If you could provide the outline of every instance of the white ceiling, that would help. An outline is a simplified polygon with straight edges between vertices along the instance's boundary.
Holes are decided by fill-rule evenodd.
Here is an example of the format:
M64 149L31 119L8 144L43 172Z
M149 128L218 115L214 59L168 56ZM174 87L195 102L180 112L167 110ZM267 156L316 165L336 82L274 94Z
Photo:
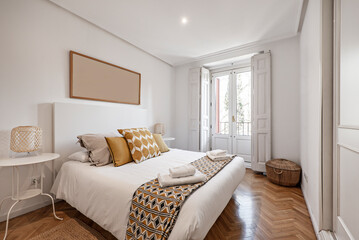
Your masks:
M178 1L166 0L49 0L87 20L172 65L176 65L193 60L202 56L254 42L293 36L297 33L302 8L303 0L184 0ZM185 25L181 24L182 17L186 17L189 22Z

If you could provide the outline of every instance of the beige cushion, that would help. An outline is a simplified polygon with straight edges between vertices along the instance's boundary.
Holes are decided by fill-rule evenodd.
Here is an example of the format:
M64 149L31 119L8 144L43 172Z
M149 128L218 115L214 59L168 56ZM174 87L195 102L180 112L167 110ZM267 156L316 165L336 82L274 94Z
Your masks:
M166 144L163 139L161 134L153 134L153 136L159 148L161 153L166 152L170 151L169 150L168 146Z
M81 147L86 148L82 140L83 135L84 136L91 135L97 135L95 134L85 134L77 136L78 140L77 143L79 143Z
M114 166L117 167L133 161L132 158L126 139L123 137L106 137L107 144L113 160Z
M88 150L89 154L89 159L92 164L96 166L102 166L108 164L112 162L112 159L109 151L107 145L105 138L103 135L91 135L87 134L89 135L82 135L81 138L83 144L86 149Z
M154 157L159 156L161 153L157 144L153 137L152 133L146 128L133 128L129 129L118 129L119 133L123 135L127 141L133 160L137 163L139 163L147 159Z
M100 133L94 134L88 133L90 134L85 134L77 136L78 140L77 144L78 143L79 143L81 147L86 148L83 143L82 138L84 136L93 135L97 135L105 137L124 137L117 132L109 132L107 133Z

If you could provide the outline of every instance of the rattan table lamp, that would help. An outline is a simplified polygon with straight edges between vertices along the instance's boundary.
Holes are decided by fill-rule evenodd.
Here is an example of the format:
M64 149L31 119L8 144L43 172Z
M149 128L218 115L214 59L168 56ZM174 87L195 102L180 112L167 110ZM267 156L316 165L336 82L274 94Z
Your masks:
M37 151L41 149L42 143L42 129L36 126L20 126L12 129L11 133L10 148L13 152L20 153L28 152L28 153Z
M154 127L154 132L158 134L161 134L163 136L165 133L165 124L163 123L156 123Z

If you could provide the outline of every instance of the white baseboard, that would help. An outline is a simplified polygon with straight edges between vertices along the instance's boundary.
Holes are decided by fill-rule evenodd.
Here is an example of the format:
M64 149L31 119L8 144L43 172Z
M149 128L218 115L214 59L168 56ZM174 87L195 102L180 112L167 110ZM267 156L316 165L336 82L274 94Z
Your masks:
M251 168L251 163L249 162L244 162L245 169L246 168L252 169Z
M336 238L334 234L332 232L324 230L321 230L319 233L319 239L322 240L336 240Z
M318 223L314 217L314 215L312 211L311 207L308 203L308 198L306 194L305 188L302 183L301 186L301 187L305 202L306 202L306 205L310 216L315 233L318 239L320 239L319 234L319 227Z
M16 217L27 213L38 209L49 205L51 204L51 200L50 199L48 200L42 201L36 204L28 206L22 208L11 212L10 216L10 220L11 219ZM8 210L3 206L1 210L4 214L0 216L0 222L6 221Z

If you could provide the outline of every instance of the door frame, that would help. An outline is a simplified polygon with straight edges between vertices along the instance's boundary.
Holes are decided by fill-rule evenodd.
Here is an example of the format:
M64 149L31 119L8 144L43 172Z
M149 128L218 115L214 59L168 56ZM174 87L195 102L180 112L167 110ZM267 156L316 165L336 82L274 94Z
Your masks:
M241 140L251 138L251 135L247 136L237 135L236 130L236 121L237 123L236 110L237 99L236 97L237 93L236 88L235 74L238 73L247 72L252 70L250 65L245 65L247 66L242 66L238 67L238 66L234 68L221 71L217 71L211 74L211 134L211 150L214 143L214 137L218 138L227 139L228 143L227 144L227 151L231 153L233 152L235 147L233 142L238 139ZM217 134L215 130L216 118L216 97L215 90L216 92L216 87L214 79L221 76L225 76L229 74L229 98L231 101L228 117L229 127L229 134ZM251 156L252 155L246 156L243 155L243 158L250 160ZM233 123L232 116L234 116L234 121Z
M232 70L232 75L234 79L232 82L233 100L232 104L234 110L233 115L234 113L235 119L234 123L233 120L231 123L233 131L232 132L232 151L237 153L238 152L236 148L237 146L236 141L239 140L249 140L250 142L250 149L251 151L252 145L252 132L251 135L238 135L236 130L237 126L236 127L237 121L237 109L236 111L237 97L236 79L235 77L237 73L250 72L252 73L252 69L250 65L246 66L248 67L236 68ZM252 155L250 151L250 154L236 154L241 157L247 162L251 162ZM251 94L250 99L251 97L251 115L252 113L252 109L253 105L252 98L252 76L250 80L251 84L250 93ZM252 124L252 117L251 119L251 126Z
M340 148L337 144L337 133L340 122L340 68L340 43L341 9L341 2L338 0L334 0L334 16L335 24L334 22L333 45L333 68L334 88L333 95L334 99L333 104L334 104L333 115L333 199L333 209L332 222L333 226L332 231L335 233L337 229L337 220L336 220L338 213L338 164L339 156L338 158L339 148Z
M333 144L335 128L333 94L334 90L333 77L333 56L334 52L333 37L333 4L334 4L333 0L326 0L321 2L321 39L325 39L325 41L321 41L321 159L320 174L321 176L319 181L320 185L320 194L319 213L320 217L319 222L319 230L332 230L333 228L333 181L333 155L335 151Z
M226 151L231 152L232 148L232 140L231 142L232 137L231 135L232 129L231 124L229 124L229 129L229 134L217 134L215 130L216 126L215 127L216 121L216 105L217 101L216 100L216 96L215 92L216 88L214 78L229 75L229 88L231 88L231 74L232 70L227 70L222 72L218 72L211 74L211 102L210 107L211 105L211 125L210 123L211 129L211 148L212 150L215 139L213 138L217 138L226 139L227 141L227 147ZM231 108L229 108L228 118L228 122L230 123L231 118ZM228 91L229 95L229 99L231 99L232 95L231 91Z

